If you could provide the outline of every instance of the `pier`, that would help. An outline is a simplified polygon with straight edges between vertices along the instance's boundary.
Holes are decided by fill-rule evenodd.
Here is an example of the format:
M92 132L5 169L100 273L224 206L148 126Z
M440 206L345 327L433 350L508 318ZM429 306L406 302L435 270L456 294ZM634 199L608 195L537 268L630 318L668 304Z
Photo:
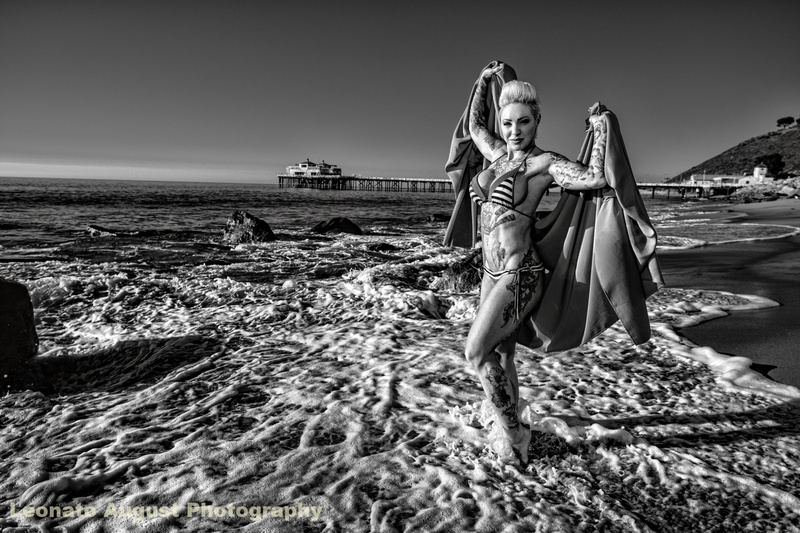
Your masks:
M657 189L666 189L668 199L673 191L682 198L685 198L687 194L691 194L699 198L721 194L722 195L728 195L741 188L747 185L713 180L709 180L701 181L696 180L677 183L637 183L637 187L641 190L651 190L651 198L654 198Z
M307 188L331 190L348 190L390 192L437 192L442 193L453 192L452 182L448 179L380 177L331 175L310 176L291 174L278 174L279 188ZM645 191L649 190L653 199L658 189L665 190L669 199L673 193L681 198L685 198L688 194L699 198L717 195L728 195L745 185L737 183L723 182L716 180L710 180L700 181L696 180L677 183L659 183L641 182L636 184L638 188Z
M358 176L326 175L311 176L287 174L277 174L280 188L306 188L338 190L380 191L393 192L453 192L452 182L448 179L421 178L372 177Z

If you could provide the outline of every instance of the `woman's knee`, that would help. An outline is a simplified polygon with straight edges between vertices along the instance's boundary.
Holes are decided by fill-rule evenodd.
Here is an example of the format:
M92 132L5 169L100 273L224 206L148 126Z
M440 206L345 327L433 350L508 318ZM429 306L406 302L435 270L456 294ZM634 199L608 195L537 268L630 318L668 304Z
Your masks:
M484 359L481 354L477 351L467 346L465 349L465 357L468 362L475 368L477 368L483 364Z
M484 349L479 343L471 342L468 341L465 347L465 359L476 369L480 368L488 362L493 352Z

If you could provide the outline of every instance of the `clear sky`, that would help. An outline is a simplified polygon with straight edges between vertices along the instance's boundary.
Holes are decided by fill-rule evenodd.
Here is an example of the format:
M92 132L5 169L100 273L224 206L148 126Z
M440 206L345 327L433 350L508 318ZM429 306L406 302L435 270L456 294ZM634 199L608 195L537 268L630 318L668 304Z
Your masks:
M479 71L492 59L503 60L539 89L543 115L537 144L571 157L578 154L588 107L598 99L617 114L635 173L640 180L672 176L746 139L775 129L778 117L800 117L800 3L795 0L595 1L354 1L0 0L0 175L187 179L273 182L286 165L310 158L340 164L346 174L443 178L451 136Z

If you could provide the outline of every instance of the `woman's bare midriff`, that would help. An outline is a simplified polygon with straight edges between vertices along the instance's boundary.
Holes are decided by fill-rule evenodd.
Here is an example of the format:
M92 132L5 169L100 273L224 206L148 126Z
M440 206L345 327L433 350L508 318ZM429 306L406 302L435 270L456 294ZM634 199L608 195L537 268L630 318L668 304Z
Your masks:
M481 225L483 237L483 250L484 266L493 271L499 271L518 268L526 254L537 262L542 261L531 242L533 219L503 206L487 202L483 204L481 211Z

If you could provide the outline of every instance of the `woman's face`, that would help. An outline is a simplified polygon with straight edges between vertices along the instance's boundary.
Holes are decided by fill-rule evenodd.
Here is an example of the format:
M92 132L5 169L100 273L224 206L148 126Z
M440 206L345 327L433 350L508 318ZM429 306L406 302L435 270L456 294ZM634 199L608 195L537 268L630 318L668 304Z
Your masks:
M503 107L501 111L501 129L503 138L510 150L524 151L534 146L536 131L538 124L532 113L531 105L519 103L511 103Z

